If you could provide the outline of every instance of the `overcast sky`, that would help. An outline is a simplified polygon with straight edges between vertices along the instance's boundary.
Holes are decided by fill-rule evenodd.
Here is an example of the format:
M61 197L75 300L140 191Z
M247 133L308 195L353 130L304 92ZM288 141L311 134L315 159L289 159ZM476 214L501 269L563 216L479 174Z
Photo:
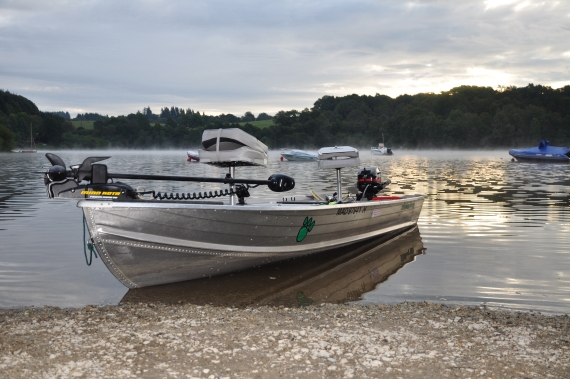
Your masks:
M43 111L89 112L116 115L133 113L149 105L156 114L164 105L189 108L210 114L231 113L240 116L247 112L273 114L280 110L311 108L315 101L324 95L373 94L398 95L445 91L459 85L498 86L540 84L558 88L570 84L570 1L499 0L455 1L278 0L133 1L101 0L0 0L0 88L29 98Z

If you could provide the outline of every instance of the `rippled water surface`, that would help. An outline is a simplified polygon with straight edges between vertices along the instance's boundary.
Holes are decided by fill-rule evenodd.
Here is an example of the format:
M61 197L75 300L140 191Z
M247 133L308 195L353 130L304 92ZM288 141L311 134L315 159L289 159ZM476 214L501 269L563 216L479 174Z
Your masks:
M362 166L379 166L383 177L392 181L385 194L423 194L427 195L417 227L402 235L371 241L352 247L225 276L129 291L115 279L99 259L94 258L91 266L85 265L82 214L73 201L47 199L41 172L50 165L43 154L0 154L0 307L27 305L75 306L140 301L187 301L228 305L267 304L305 305L314 302L360 301L364 303L392 303L406 301L434 301L457 304L482 304L513 309L568 313L570 306L570 165L513 163L505 151L396 151L392 157L371 156L367 150L361 153ZM185 151L123 152L119 151L89 152L58 152L68 164L80 163L88 156L113 156L106 162L111 172L206 176L222 177L226 171L202 164L185 162ZM322 195L332 194L336 188L335 171L318 170L316 162L280 162L278 152L271 152L268 168L237 168L237 177L266 179L271 173L284 173L296 178L296 188L285 195L303 199L312 190ZM129 181L130 185L171 192L194 192L224 188L212 183L141 182ZM282 199L280 195L261 187L251 190L250 203ZM342 177L344 188L355 192L356 169L344 169Z

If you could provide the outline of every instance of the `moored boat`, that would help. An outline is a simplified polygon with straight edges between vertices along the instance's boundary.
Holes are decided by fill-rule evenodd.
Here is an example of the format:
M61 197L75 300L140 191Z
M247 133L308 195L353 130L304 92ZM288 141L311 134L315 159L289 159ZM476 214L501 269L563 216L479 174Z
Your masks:
M389 148L385 146L384 141L384 136L382 132L382 137L383 141L377 145L379 146L377 147L371 147L371 154L374 155L393 155L393 151Z
M187 150L187 161L189 162L196 161L194 162L199 162L199 154L197 151L193 151L189 150L188 152Z
M550 146L549 141L545 140L541 140L538 146L534 147L519 149L513 149L509 150L509 154L517 160L523 162L535 162L558 163L568 163L570 160L570 149L566 147L560 147Z
M230 169L225 178L212 178L109 173L106 165L97 163L110 157L91 157L67 170L62 159L52 153L45 154L53 166L43 175L49 197L79 200L77 206L82 209L90 236L89 247L100 255L109 270L127 287L135 288L187 280L230 272L254 266L345 246L416 226L424 199L424 195L411 195L387 199L377 195L390 181L382 182L375 176L376 168L364 168L359 171L359 195L342 200L340 169L358 167L360 163L357 150L350 147L332 147L319 150L319 167L323 169L335 169L337 173L337 191L325 201L280 201L264 203L245 203L251 189L263 184L276 193L292 190L295 185L294 178L275 173L266 180L238 179L235 175L235 167L263 165L267 163L267 146L239 129L204 130L202 141L203 149L199 150L200 162ZM140 191L115 179L162 180L224 183L230 186L224 191L187 194L164 194L153 191ZM227 202L212 200L222 196L230 198Z
M30 149L28 150L20 150L17 152L22 153L37 153L37 150L34 148L36 147L35 144L33 137L32 128L32 124L30 124Z
M385 147L383 143L379 143L379 146L377 147L372 147L371 150L372 155L393 155L393 151L389 148Z
M281 154L281 160L285 159L289 161L317 161L319 157L315 154L304 151L305 150L291 149L293 150L286 151L282 151Z

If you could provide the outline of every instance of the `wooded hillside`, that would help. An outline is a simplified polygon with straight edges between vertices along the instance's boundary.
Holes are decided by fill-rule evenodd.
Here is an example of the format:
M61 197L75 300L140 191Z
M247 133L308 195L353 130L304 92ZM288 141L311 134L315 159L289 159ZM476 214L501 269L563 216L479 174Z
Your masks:
M6 150L12 140L12 146L29 146L29 129L32 122L36 142L63 148L190 148L199 146L203 129L238 127L255 136L271 148L293 147L298 148L314 148L336 145L348 145L367 148L377 145L384 135L386 145L393 148L503 148L533 146L541 139L550 140L551 145L570 146L570 86L554 89L544 86L530 84L523 88L509 87L496 90L489 87L461 86L439 94L427 93L400 96L393 98L378 94L374 96L352 95L338 97L324 96L316 101L311 109L279 111L273 118L273 125L261 128L252 125L253 120L266 120L272 117L262 112L256 119L250 111L240 118L230 114L212 116L189 109L163 108L160 115L154 115L149 108L126 116L110 117L93 114L79 115L95 120L92 128L75 127L68 121L56 114L40 112L34 104L24 97L0 91L0 148Z

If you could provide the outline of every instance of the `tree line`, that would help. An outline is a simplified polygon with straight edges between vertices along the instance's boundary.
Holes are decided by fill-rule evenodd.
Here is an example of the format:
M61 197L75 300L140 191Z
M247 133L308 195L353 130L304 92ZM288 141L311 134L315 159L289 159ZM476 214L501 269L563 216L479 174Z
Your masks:
M316 148L324 146L345 145L368 148L381 142L384 135L386 145L393 148L503 148L533 146L541 139L550 140L551 145L570 146L570 86L554 89L547 86L529 84L525 87L500 87L496 90L490 87L462 86L439 93L424 93L413 95L402 95L395 98L380 94L370 95L324 96L317 100L310 109L278 111L273 117L263 112L256 117L250 111L241 116L229 114L211 116L188 108L164 107L156 115L147 107L136 113L125 116L109 117L96 114L77 115L94 121L92 129L75 128L71 122L56 114L40 112L32 102L20 96L0 91L0 148L6 150L11 145L25 146L29 138L30 120L33 125L36 142L60 148L191 148L200 146L202 132L206 129L238 127L253 135L272 148L292 147L301 148ZM258 129L253 122L273 118L273 126Z
M74 128L71 122L65 119L59 115L48 112L41 112L33 102L22 96L10 93L9 91L0 90L0 151L10 151L16 147L21 147L29 149L32 135L35 143L45 144L52 146L60 146L60 140L63 135L74 132Z
M328 146L344 144L361 147L368 147L382 141L382 134L388 147L399 148L425 149L436 148L505 148L537 145L540 139L549 139L552 145L570 146L570 85L556 90L546 86L529 84L525 87L500 87L497 91L489 87L461 86L439 94L427 93L399 96L394 99L384 95L366 96L352 95L339 97L325 96L317 100L311 109L280 111L274 117L275 126L261 131L259 135L271 146L276 147L280 144L290 146Z

